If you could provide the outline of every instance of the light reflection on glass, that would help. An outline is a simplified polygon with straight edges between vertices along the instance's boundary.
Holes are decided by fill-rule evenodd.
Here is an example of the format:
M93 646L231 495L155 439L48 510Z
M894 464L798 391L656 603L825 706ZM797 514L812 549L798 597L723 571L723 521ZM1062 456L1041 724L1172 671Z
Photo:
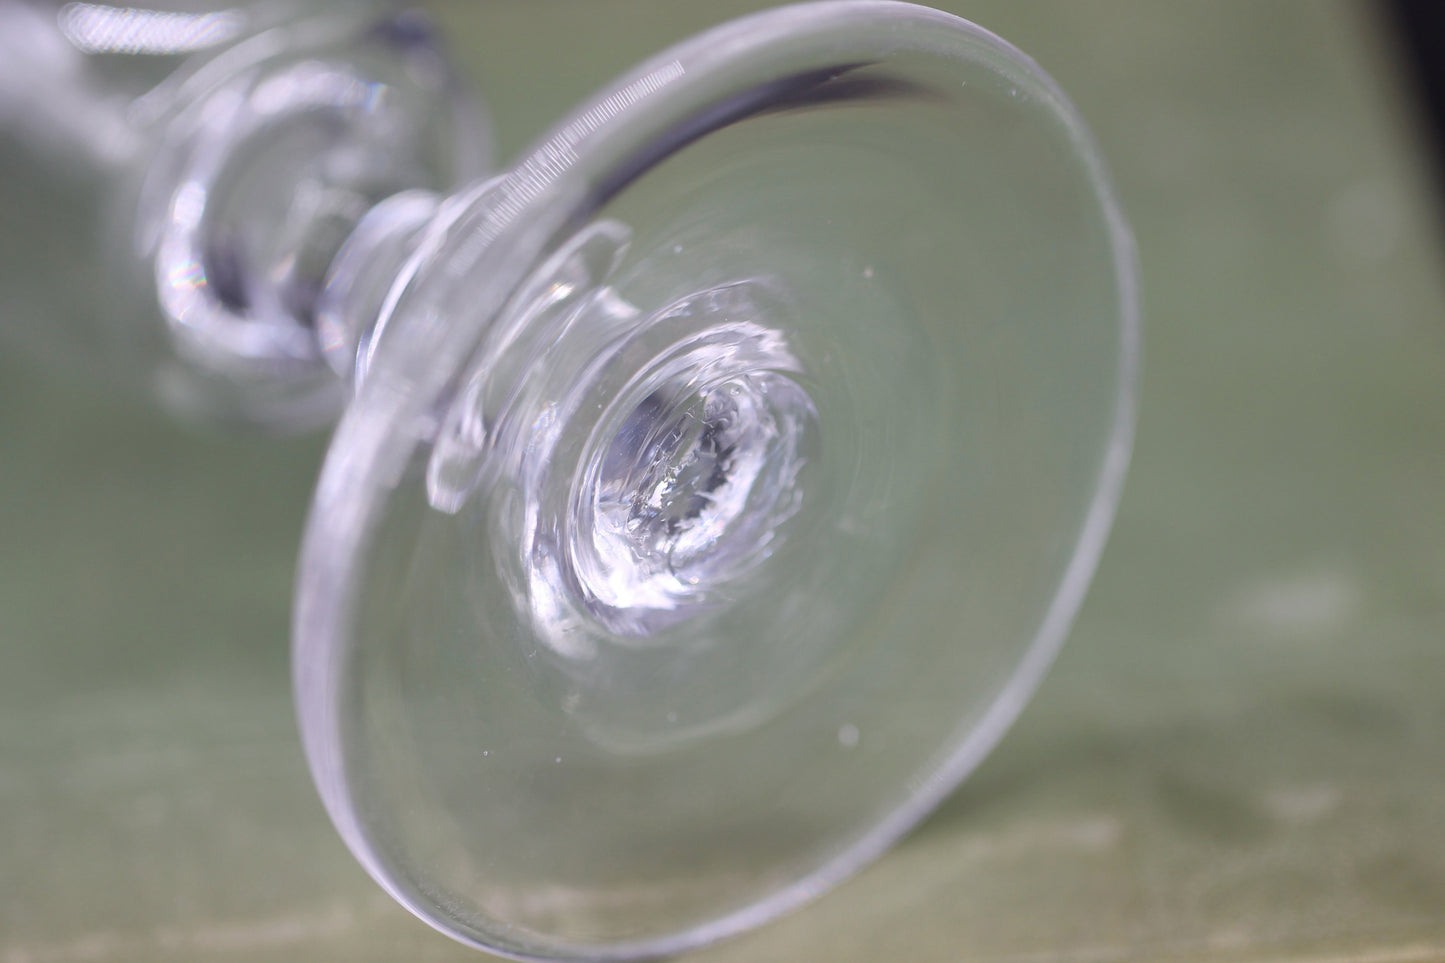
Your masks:
M235 37L245 26L244 13L234 9L205 13L185 13L74 2L61 7L57 23L68 41L82 52L157 55L187 53L212 47Z
M382 105L388 93L388 85L377 82L366 82L350 71L339 70L321 63L306 63L261 83L250 96L249 107L261 115L273 115L295 110L302 105L311 105L333 109L358 108L369 113L374 112Z

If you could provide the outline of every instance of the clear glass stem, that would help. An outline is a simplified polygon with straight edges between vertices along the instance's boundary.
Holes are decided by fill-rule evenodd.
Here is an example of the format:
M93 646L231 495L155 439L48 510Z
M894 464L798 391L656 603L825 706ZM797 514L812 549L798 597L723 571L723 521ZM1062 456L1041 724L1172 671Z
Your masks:
M4 335L33 355L103 371L156 393L167 407L183 415L273 429L304 428L331 421L349 397L317 332L317 300L337 254L372 206L398 192L451 189L485 172L489 153L486 118L449 70L427 18L371 0L311 9L242 4L221 13L190 14L78 3L53 11L12 0L0 0L0 236L19 237L58 255L27 277L0 280L0 301L13 306Z
M399 193L377 204L359 221L327 271L325 285L316 304L316 333L323 358L339 377L354 385L362 381L382 318L388 313L393 293L409 274L407 268L429 223L433 220L443 199L434 192L417 190Z

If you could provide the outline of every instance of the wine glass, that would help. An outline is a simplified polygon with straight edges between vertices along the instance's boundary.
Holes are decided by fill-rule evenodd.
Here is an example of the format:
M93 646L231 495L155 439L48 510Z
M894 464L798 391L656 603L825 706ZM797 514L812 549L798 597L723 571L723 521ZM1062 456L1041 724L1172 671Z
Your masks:
M1098 558L1120 490L1131 438L1138 318L1131 238L1090 135L1057 86L1024 54L978 27L941 12L889 0L827 1L765 11L704 33L643 64L573 113L506 172L457 187L486 139L419 27L356 30L352 12L321 42L287 20L278 52L225 67L229 51L206 58L156 125L177 148L150 154L125 201L130 257L167 326L165 395L187 407L272 425L309 423L349 395L319 481L298 568L293 640L295 695L308 761L333 822L370 875L420 918L460 941L519 959L592 960L663 956L754 926L818 894L884 850L964 778L1015 718L1062 641ZM278 103L330 125L271 123Z
M334 421L350 394L327 365L315 332L315 301L336 250L367 210L388 196L407 189L450 190L491 170L490 126L481 104L453 74L427 18L380 0L337 0L305 4L253 0L220 10L202 0L160 0L157 9L89 3L44 4L25 0L0 0L0 261L29 267L0 276L0 336L8 346L58 367L119 383L186 418L275 431L306 430ZM55 255L41 259L25 256L38 247Z

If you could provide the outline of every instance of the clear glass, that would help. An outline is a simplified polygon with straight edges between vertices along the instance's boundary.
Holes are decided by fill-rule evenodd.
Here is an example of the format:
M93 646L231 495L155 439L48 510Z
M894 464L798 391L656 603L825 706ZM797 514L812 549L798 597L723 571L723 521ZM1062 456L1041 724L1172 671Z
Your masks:
M0 2L0 245L42 245L56 255L34 274L0 276L5 334L71 360L94 354L185 413L270 428L305 428L345 408L318 485L299 566L294 631L295 692L303 739L320 792L344 839L375 878L415 914L458 940L523 959L594 960L665 955L761 922L822 891L896 840L978 763L1019 711L1061 642L1098 558L1119 492L1130 442L1138 324L1131 242L1096 149L1067 99L1029 58L971 23L896 2L826 2L776 9L704 33L638 68L559 125L508 172L486 180L487 126L421 19L372 2L164 9Z
M404 189L450 190L489 170L489 127L479 105L449 71L436 35L423 16L378 0L216 3L170 0L136 6L0 0L0 262L37 263L23 254L37 247L52 253L35 271L0 273L0 339L13 350L151 395L182 416L284 431L333 422L351 393L322 361L314 329L314 301L335 252L358 220L380 200Z
M335 261L318 315L334 355L359 388L332 442L305 537L295 619L295 682L303 735L320 791L343 837L374 877L417 915L464 942L518 958L592 960L664 955L752 926L817 894L876 855L925 814L980 760L1019 711L1061 642L1101 550L1128 459L1137 345L1137 308L1131 242L1095 147L1068 100L1026 55L968 22L924 8L886 1L782 7L708 32L646 63L564 121L507 174L449 197L403 194L369 213Z

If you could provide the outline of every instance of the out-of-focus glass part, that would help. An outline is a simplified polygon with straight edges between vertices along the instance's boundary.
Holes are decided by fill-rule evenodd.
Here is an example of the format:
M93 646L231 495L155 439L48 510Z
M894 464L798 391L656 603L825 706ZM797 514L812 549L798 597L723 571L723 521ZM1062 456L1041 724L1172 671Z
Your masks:
M157 55L188 53L216 46L237 37L247 24L244 11L237 9L193 13L87 3L68 3L59 11L58 22L65 39L82 52Z
M1131 242L1090 136L1062 93L1029 58L981 29L929 9L881 1L783 7L709 32L643 65L565 120L506 174L449 196L409 190L370 209L341 248L314 303L325 356L359 386L324 467L303 550L295 625L296 694L309 759L332 818L370 873L417 915L463 942L524 958L591 960L665 955L766 920L837 882L912 826L981 759L1015 717L1061 642L1101 550L1130 448L1137 320Z
M404 189L447 190L483 172L489 159L488 129L477 105L451 76L426 19L381 3L247 4L208 10L0 0L0 259L18 261L15 251L39 247L51 253L43 269L0 281L0 338L53 363L90 370L138 386L184 414L279 429L306 427L335 418L350 392L325 363L314 332L314 302L333 256L355 224L379 200Z

